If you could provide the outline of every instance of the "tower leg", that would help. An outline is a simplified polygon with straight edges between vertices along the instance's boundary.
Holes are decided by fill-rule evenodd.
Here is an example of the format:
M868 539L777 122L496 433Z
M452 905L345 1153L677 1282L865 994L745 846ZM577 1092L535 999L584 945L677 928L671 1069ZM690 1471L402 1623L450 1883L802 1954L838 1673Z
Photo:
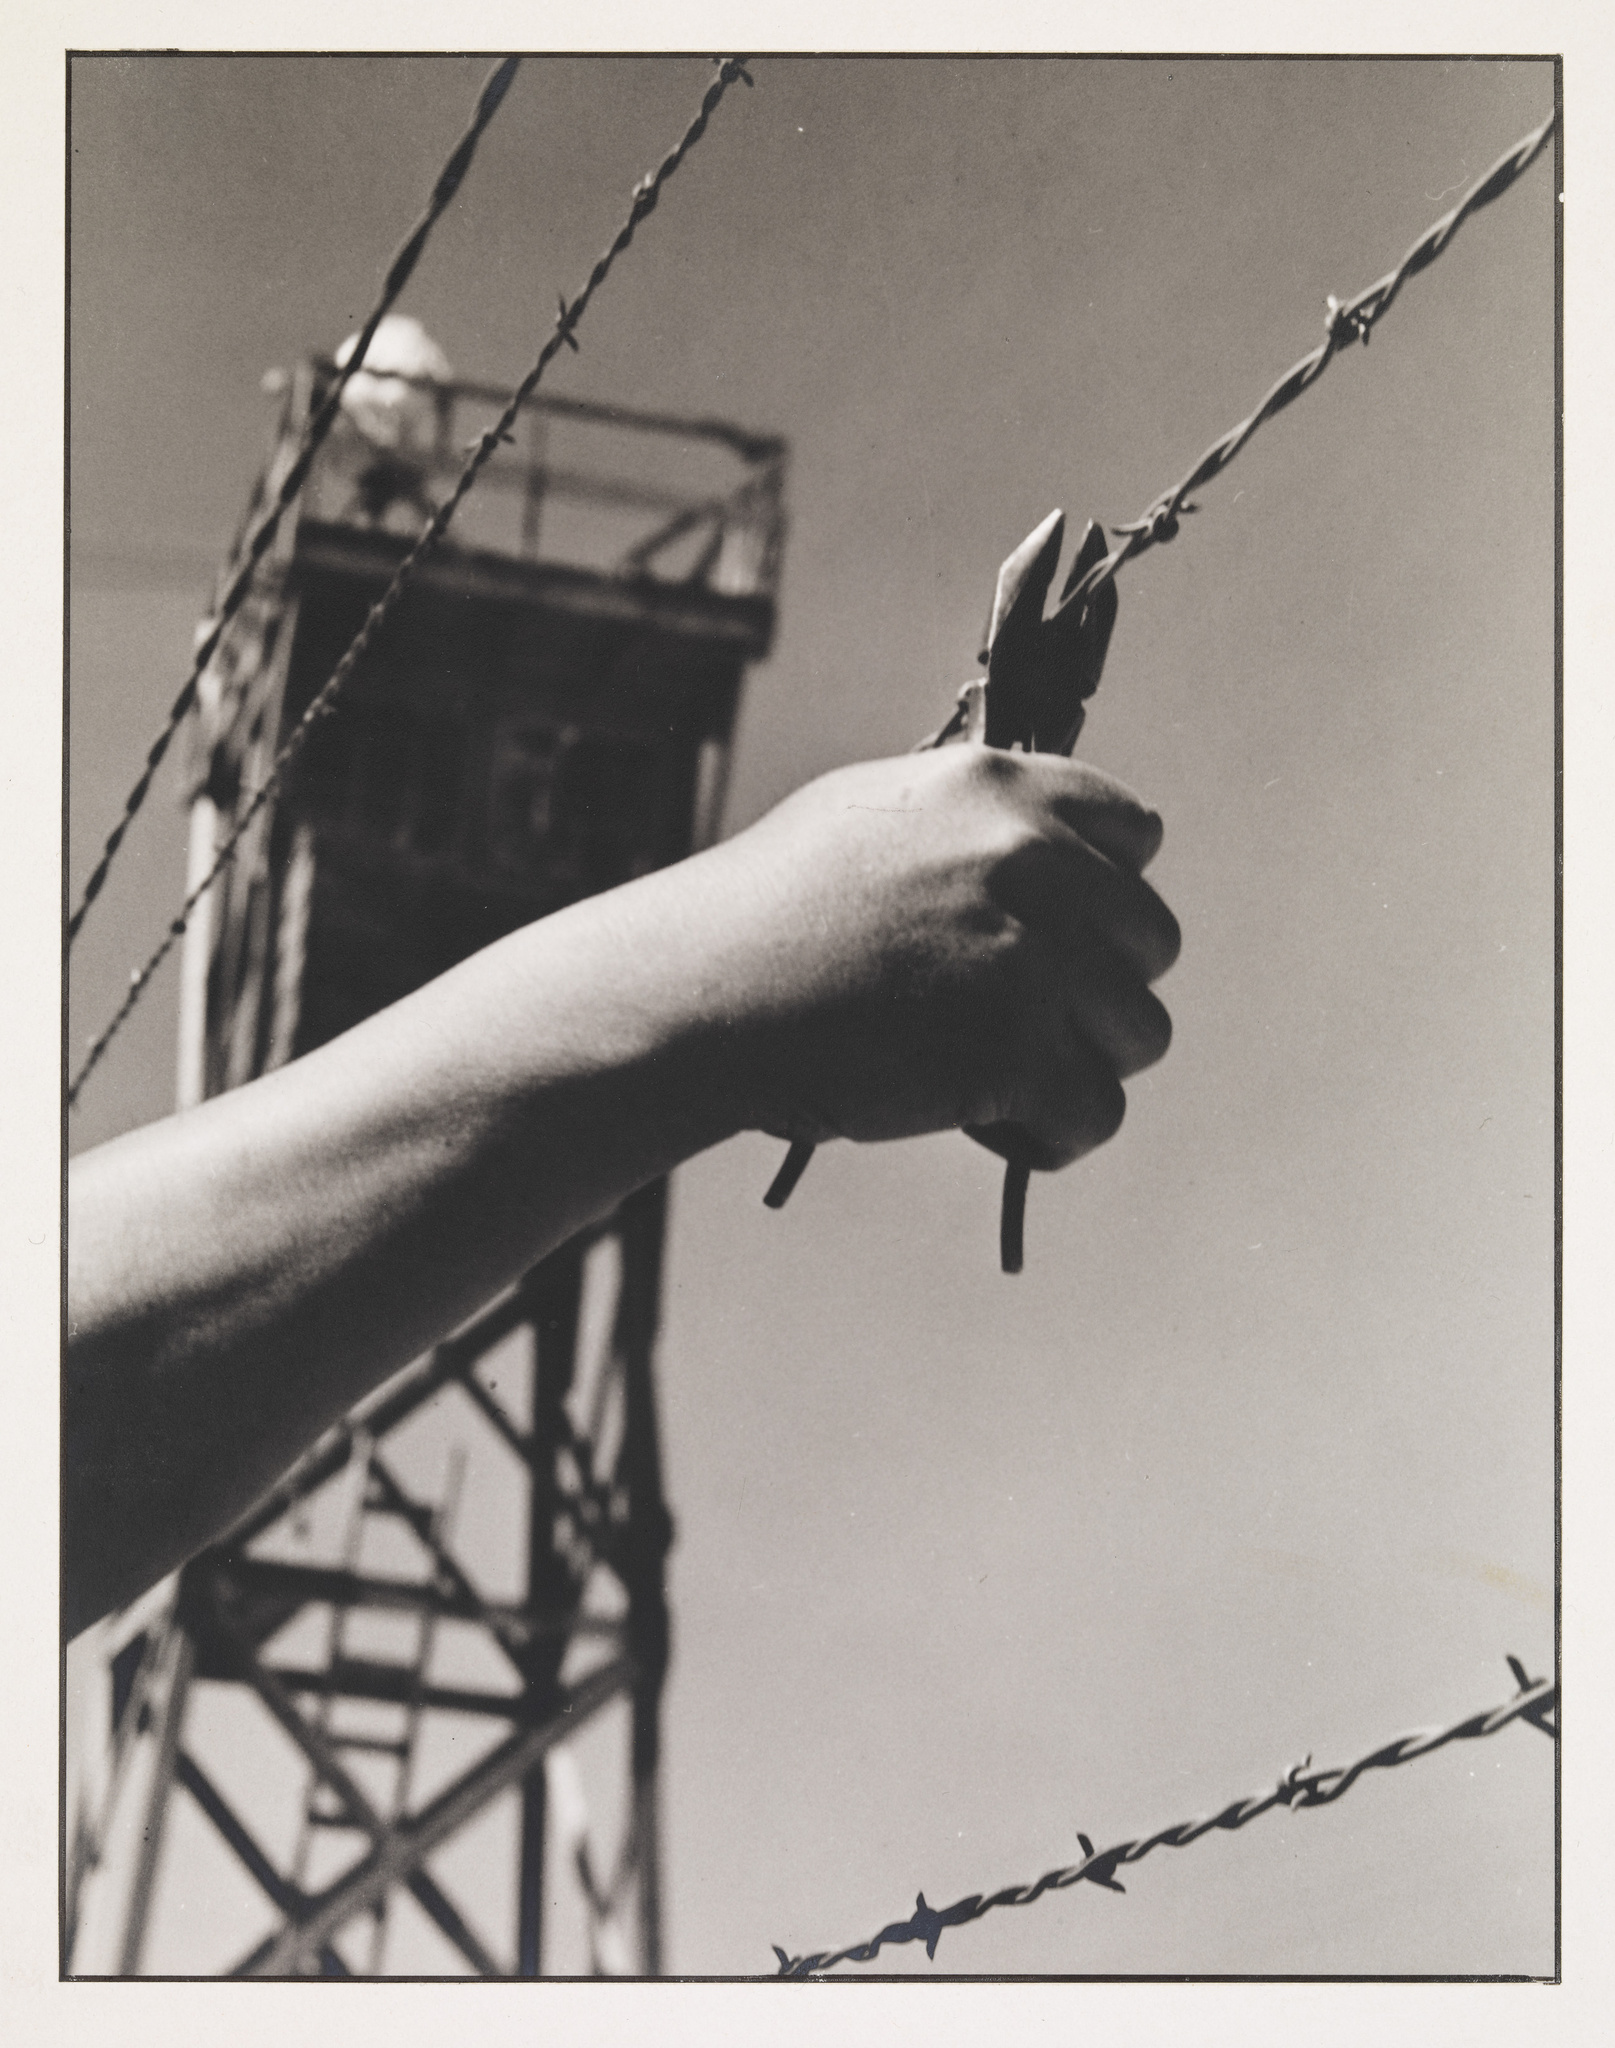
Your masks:
M636 1898L639 1975L658 1978L662 1972L662 1941L660 1885L659 1771L658 1766L660 1697L660 1680L653 1686L635 1688L633 1714L633 1819L636 1873Z
M188 1629L177 1619L170 1621L163 1659L167 1667L167 1685L160 1687L161 1703L157 1709L156 1753L138 1859L130 1891L119 1966L119 1975L138 1976L155 1884L185 1710L194 1663L194 1651Z
M555 1517L558 1503L555 1459L561 1436L558 1419L575 1371L582 1279L582 1247L566 1246L530 1273L523 1286L533 1333L527 1605L535 1617L570 1611L575 1595L568 1566L556 1550ZM545 1764L541 1758L522 1784L516 1975L536 1978L540 1973L548 1794ZM537 1635L528 1663L529 1706L537 1718L554 1710L565 1638Z
M541 1973L543 1888L547 1813L547 1776L542 1759L523 1782L521 1790L521 1820L516 1974L517 1978L537 1978Z
M177 1059L176 1106L182 1110L197 1106L206 1094L207 1013L215 891L211 889L198 900L188 922L182 956ZM198 794L191 806L186 886L187 896L196 890L209 871L215 858L218 821L216 807L206 794Z
M670 1627L665 1585L665 1561L674 1534L662 1491L659 1433L652 1363L660 1310L660 1278L666 1218L666 1182L658 1182L636 1193L622 1211L623 1283L616 1333L625 1378L626 1418L623 1464L633 1501L627 1576L630 1604L630 1636L639 1677L634 1690L631 1766L640 1972L647 1977L660 1976L662 1964L659 1868L659 1716L670 1645Z

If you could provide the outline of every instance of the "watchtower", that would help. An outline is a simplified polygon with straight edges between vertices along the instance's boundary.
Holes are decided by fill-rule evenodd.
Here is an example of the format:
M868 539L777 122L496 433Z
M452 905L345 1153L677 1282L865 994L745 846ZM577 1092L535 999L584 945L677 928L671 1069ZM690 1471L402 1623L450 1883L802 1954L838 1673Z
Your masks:
M657 1788L659 1706L669 1647L664 1565L672 1528L662 1494L654 1371L666 1189L656 1185L549 1259L332 1430L241 1526L111 1633L111 1765L69 1859L69 1967L76 1973L657 1974L660 1967ZM743 671L770 646L783 534L784 444L725 424L545 397L532 402L428 564L193 918L184 953L178 1095L185 1106L302 1055L532 918L686 855L715 833ZM341 414L203 687L193 735L191 866L194 885L403 556L423 511L504 395L466 382L390 377L414 424L389 444L357 405ZM277 487L336 371L317 359L280 382L280 424L242 534Z

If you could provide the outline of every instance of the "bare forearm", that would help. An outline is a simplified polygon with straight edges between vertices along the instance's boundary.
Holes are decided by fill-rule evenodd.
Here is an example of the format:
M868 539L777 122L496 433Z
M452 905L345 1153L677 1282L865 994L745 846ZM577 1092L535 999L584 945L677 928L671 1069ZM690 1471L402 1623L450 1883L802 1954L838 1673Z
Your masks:
M331 1045L257 1084L105 1147L78 1163L72 1176L68 1433L70 1603L80 1621L129 1596L229 1526L329 1421L558 1243L631 1191L737 1128L742 1113L713 1019L698 1018L675 985L677 890L645 889L530 928ZM652 956L637 927L649 917L667 943Z

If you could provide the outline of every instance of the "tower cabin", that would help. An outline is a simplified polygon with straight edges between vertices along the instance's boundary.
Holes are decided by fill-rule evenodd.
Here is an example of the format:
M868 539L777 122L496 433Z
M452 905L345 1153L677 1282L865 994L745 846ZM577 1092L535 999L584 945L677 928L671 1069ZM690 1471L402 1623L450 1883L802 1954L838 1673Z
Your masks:
M190 949L180 1049L182 1101L216 1093L318 1045L532 918L681 857L715 832L743 669L770 647L783 533L784 443L716 420L681 418L550 397L534 401L324 718L206 905L206 943ZM198 875L408 551L429 500L447 490L503 395L473 382L357 377L407 390L419 411L403 450L367 433L363 406L341 411L235 629L206 677L194 744L192 869ZM276 444L243 530L279 484L336 369L312 360L287 381Z

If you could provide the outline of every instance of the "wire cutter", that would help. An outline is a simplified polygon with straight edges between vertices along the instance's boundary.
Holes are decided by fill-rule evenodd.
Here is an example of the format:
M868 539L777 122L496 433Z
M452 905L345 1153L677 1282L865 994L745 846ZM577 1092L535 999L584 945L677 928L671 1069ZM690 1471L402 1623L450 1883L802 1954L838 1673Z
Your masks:
M1055 509L1001 564L979 659L987 673L964 684L948 720L918 745L917 751L954 742L1070 754L1083 728L1086 701L1098 687L1119 604L1113 577L1081 600L1074 588L1110 552L1100 524L1089 521L1054 612L1045 619L1043 607L1061 555L1065 515ZM1032 1165L1029 1141L1017 1126L971 1128L967 1134L1006 1160L1000 1231L1001 1265L1006 1273L1019 1273L1024 1259L1024 1208ZM794 1141L764 1199L770 1208L782 1208L812 1158L814 1144Z

